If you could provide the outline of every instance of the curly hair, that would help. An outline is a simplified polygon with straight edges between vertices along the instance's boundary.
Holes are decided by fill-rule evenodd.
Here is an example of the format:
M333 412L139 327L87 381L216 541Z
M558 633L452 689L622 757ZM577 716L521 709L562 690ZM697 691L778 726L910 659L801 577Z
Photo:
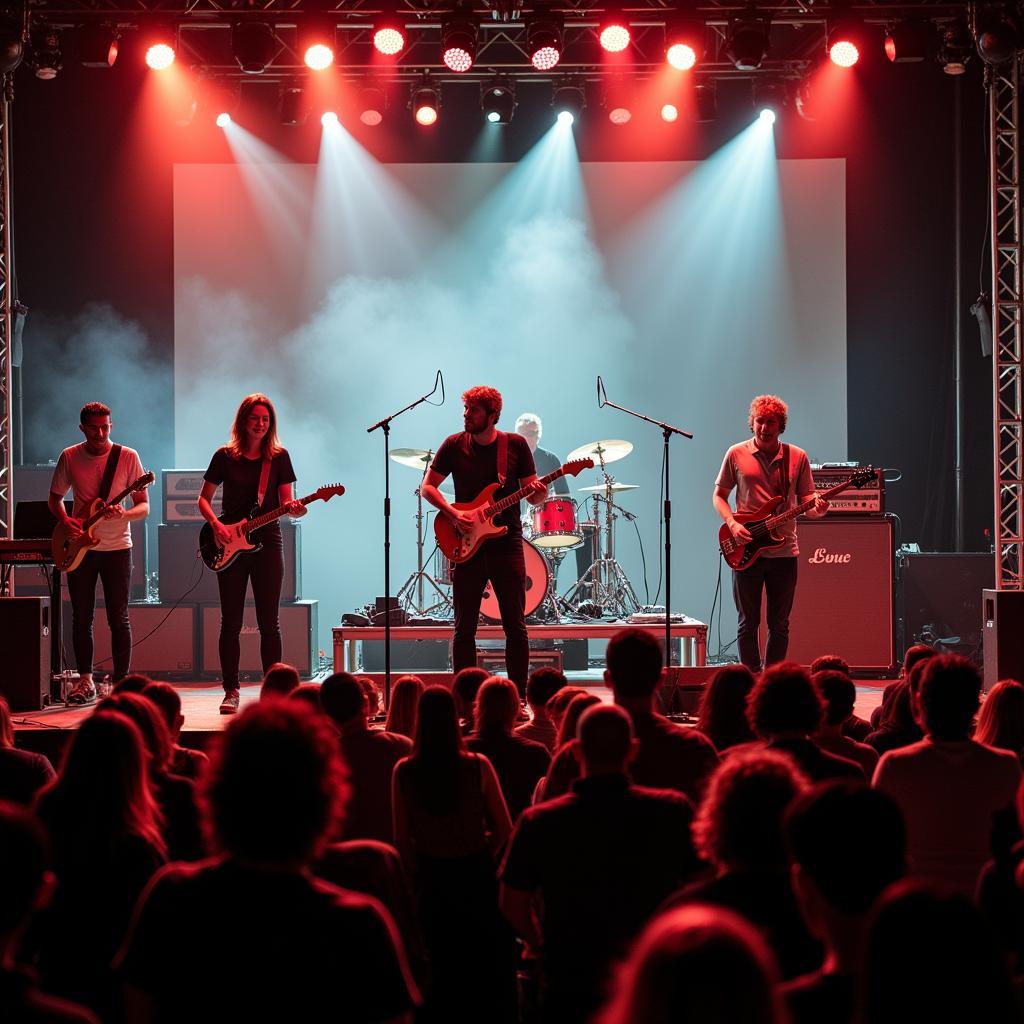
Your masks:
M490 386L478 385L469 389L462 394L462 400L465 406L476 404L480 405L491 415L495 415L495 423L499 419L503 404L502 396L498 390Z
M807 671L795 662L782 662L771 666L762 673L748 698L747 715L750 725L761 739L770 739L783 733L796 732L806 735L812 734L819 728L824 716L823 702Z
M755 397L750 404L748 422L752 431L755 419L764 416L775 416L780 422L780 433L786 429L788 418L788 406L779 396L764 394Z

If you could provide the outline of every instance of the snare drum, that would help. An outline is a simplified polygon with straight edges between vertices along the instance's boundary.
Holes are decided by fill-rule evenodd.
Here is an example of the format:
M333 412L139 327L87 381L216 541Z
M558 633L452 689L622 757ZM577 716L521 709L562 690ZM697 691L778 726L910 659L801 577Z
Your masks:
M525 607L524 612L526 616L533 614L541 605L547 592L549 584L549 570L547 561L541 552L529 541L523 540L526 573L525 578ZM493 622L500 622L501 618L499 604L493 589L489 582L484 591L480 609L483 617Z
M575 500L565 495L546 499L544 503L533 508L532 543L542 548L574 548L583 543L583 535L577 524L577 509Z

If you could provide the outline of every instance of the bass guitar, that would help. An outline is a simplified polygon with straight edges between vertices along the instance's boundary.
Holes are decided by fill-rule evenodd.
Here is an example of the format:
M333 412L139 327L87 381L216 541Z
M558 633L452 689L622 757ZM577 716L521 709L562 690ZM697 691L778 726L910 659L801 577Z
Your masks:
M735 570L743 570L750 567L762 554L785 543L786 538L776 532L777 527L799 516L813 507L816 495L786 511L775 515L772 514L782 501L782 496L774 497L753 511L736 513L734 518L749 531L752 539L744 544L734 538L727 524L722 524L719 531L719 542L722 554L729 566ZM876 478L876 470L869 467L855 473L847 480L825 490L819 496L825 499L850 488L861 488Z
M81 534L75 537L71 537L65 524L59 521L56 525L52 537L52 549L53 559L56 569L69 574L79 566L87 551L95 547L100 542L94 535L95 527L104 517L103 513L106 508L116 506L130 494L154 484L155 474L150 471L140 477L121 492L105 502L98 498L89 505L88 514L81 524Z
M462 563L472 557L487 540L507 534L507 526L496 526L492 520L499 513L519 503L531 488L524 487L511 494L496 501L492 499L500 485L496 482L484 488L473 501L451 504L454 510L473 514L473 524L469 527L457 526L448 516L440 514L435 517L434 528L438 547L451 562ZM593 468L594 464L592 458L573 460L539 480L546 486L561 476L575 476L585 469Z
M261 515L255 515L255 508L248 517L240 520L229 520L222 516L219 521L230 528L231 538L223 545L217 538L211 525L207 522L200 531L199 554L206 566L217 573L227 569L242 552L260 550L263 545L251 539L251 535L261 528L289 513L283 505ZM345 487L339 484L321 486L316 491L297 500L305 507L317 500L329 501L331 497L345 494Z

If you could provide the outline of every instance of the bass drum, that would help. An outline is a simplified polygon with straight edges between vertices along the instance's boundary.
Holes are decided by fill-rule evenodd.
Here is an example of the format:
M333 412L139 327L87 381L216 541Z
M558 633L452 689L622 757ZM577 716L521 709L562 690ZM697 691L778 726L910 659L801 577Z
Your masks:
M546 560L538 548L528 541L523 540L524 554L526 572L525 579L525 616L531 615L540 607L547 592L549 581L549 568ZM500 611L497 598L489 582L484 591L481 606L481 614L488 622L500 623Z

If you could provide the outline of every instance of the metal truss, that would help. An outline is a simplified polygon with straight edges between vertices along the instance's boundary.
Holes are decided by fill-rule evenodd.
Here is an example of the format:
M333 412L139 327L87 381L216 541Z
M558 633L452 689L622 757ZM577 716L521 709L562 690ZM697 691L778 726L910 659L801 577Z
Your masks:
M992 304L994 407L994 473L995 583L998 590L1024 590L1024 447L1022 390L1024 339L1022 324L1022 267L1024 263L1024 236L1022 232L1020 141L1020 90L1022 57L1018 56L1008 64L988 69L993 300Z

